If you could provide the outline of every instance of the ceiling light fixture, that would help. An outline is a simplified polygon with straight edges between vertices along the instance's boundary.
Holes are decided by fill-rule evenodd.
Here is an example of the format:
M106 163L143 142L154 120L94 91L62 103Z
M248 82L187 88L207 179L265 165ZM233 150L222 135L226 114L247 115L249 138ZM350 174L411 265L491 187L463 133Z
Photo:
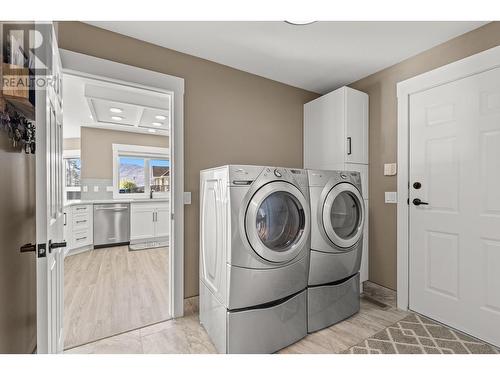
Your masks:
M159 126L157 127L164 125L160 122L152 122L153 127L154 126Z
M285 20L284 22L291 25L296 26L303 26L312 24L318 21L314 21L308 20L309 21L293 20Z
M162 115L157 115L154 117L158 120L166 120L166 116Z
M120 121L123 120L123 117L119 116L112 116L111 119L116 121Z
M147 130L151 133L156 133L156 130L154 129L149 129Z
M124 111L121 109L116 107L112 107L108 110L110 110L110 112L115 113L121 113Z

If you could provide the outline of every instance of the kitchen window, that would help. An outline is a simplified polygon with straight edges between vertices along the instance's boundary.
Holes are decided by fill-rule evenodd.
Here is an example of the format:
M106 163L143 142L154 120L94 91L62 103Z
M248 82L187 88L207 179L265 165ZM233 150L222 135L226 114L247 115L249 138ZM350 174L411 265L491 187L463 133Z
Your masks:
M158 198L168 196L170 191L170 169L169 150L165 148L113 144L113 195L115 199L124 198Z
M65 173L64 198L66 202L70 201L79 200L81 199L81 165L80 150L66 150L63 154Z

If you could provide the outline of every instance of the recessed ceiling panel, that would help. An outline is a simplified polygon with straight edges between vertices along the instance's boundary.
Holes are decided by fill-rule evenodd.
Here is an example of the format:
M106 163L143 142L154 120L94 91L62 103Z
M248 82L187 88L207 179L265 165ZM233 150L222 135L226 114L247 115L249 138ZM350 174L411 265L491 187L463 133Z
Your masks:
M140 121L139 125L140 127L156 129L169 130L170 126L170 115L169 111L162 110L150 108L144 108Z
M119 125L137 126L141 117L142 111L142 107L125 103L115 102L97 98L89 98L88 101L93 117L93 121L100 123L111 123Z
M170 110L172 101L171 94L123 84L69 74L64 74L63 80L65 89L63 93L64 133L64 138L79 138L81 126L159 135L168 135L169 131L171 114Z

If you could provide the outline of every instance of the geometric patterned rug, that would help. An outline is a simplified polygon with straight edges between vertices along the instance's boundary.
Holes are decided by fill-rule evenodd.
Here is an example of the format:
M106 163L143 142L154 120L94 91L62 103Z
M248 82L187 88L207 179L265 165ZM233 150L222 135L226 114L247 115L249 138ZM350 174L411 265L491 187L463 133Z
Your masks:
M500 354L500 350L484 342L457 331L444 326L434 321L413 313L403 319L381 331L364 341L348 349L345 353L354 354Z

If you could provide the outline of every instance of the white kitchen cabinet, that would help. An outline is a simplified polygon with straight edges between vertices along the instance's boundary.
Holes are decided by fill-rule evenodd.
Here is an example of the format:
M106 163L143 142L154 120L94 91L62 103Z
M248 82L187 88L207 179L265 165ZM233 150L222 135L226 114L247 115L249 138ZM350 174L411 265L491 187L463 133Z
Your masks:
M165 237L169 236L170 232L170 209L168 203L157 208L156 221L156 237Z
M67 243L66 251L66 255L71 252L75 253L91 249L93 248L93 214L92 205L86 204L74 205L64 208L64 238Z
M145 240L160 237L165 237L169 235L170 207L169 202L163 202L141 202L131 204L131 216L130 241L136 241Z
M368 234L368 227L369 183L368 179L369 149L369 114L368 109L369 99L367 94L348 87L343 87L324 95L304 105L304 168L311 169L360 171L362 183L362 193L366 210L363 246L363 253L360 274L361 282L368 280L369 243Z
M304 107L304 168L310 168L332 170L341 169L345 163L368 164L368 94L347 87L343 87L303 105Z
M155 237L155 231L154 218L156 209L154 205L147 203L132 203L130 213L131 217L130 226L130 240L132 241L136 240L147 239Z

